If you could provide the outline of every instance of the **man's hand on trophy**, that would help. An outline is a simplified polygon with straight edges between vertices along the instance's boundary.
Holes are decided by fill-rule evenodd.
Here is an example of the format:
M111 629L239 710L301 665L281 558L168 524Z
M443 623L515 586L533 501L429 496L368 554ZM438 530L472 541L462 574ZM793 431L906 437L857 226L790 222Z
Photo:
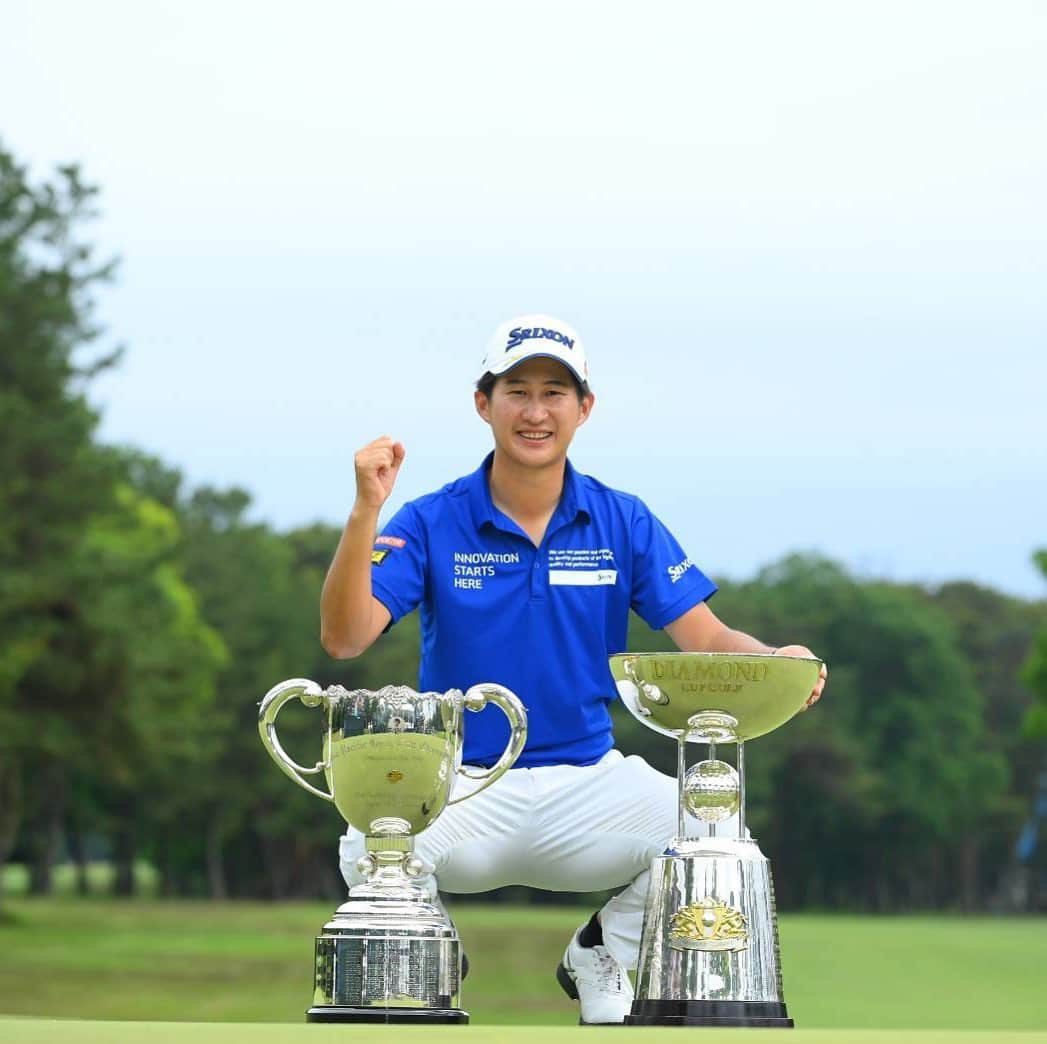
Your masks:
M406 453L403 445L388 436L382 436L364 447L356 453L354 460L358 501L372 508L380 508L390 496Z
M827 678L827 665L823 663L815 686L805 704L803 709L809 708L821 698ZM789 645L775 649L775 655L818 658L809 648L799 645Z

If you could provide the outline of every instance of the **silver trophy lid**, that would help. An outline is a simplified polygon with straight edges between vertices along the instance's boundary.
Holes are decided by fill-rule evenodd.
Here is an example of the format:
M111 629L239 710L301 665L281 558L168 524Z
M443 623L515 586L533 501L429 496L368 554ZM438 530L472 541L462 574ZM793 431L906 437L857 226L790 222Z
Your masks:
M730 740L748 740L773 731L800 711L812 693L823 662L816 658L764 654L664 652L660 653L620 653L609 657L610 668L623 703L641 723L663 734L704 743L699 716L716 711L733 719Z

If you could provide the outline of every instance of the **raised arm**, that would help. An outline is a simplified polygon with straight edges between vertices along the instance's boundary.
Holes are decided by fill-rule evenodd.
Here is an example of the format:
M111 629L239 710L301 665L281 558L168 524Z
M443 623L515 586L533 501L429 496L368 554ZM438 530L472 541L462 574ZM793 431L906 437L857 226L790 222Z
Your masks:
M388 624L391 617L388 609L372 595L371 560L380 510L392 492L405 452L403 445L384 435L362 448L355 456L356 497L324 583L321 598L321 642L326 651L335 658L346 659L356 657L368 649Z

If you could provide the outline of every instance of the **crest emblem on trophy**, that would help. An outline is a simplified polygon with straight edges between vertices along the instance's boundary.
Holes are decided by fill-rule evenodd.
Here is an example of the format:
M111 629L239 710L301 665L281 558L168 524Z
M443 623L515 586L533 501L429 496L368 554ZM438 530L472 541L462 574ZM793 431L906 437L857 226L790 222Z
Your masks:
M447 806L463 799L450 797L454 780L460 776L480 784L466 796L478 794L511 767L524 747L527 715L516 695L495 683L478 684L466 692L420 693L402 686L350 691L336 685L326 689L307 679L290 679L272 688L260 704L259 729L263 744L282 771L307 791L335 805L347 823L365 836L365 854L356 865L362 877L316 939L314 1001L306 1016L309 1022L468 1023L468 1013L459 1007L463 960L458 933L434 889L420 879L425 867L413 852L414 836L431 825ZM461 759L464 711L480 711L490 703L499 707L509 719L510 737L501 758L489 769L462 768ZM282 707L293 698L324 712L322 758L311 768L294 763L280 744L274 723ZM304 777L323 775L329 790L320 789Z
M613 655L609 662L623 703L642 724L676 740L678 747L678 830L665 852L653 860L643 927L634 1003L626 1024L717 1026L792 1027L783 996L774 895L769 863L745 828L744 743L778 728L801 710L816 684L822 660L761 654L680 653L646 653ZM688 767L687 744L705 744L708 757ZM706 824L707 836L690 836L686 815ZM737 768L717 757L717 747L736 748ZM720 833L721 825L732 819L738 824L733 833Z

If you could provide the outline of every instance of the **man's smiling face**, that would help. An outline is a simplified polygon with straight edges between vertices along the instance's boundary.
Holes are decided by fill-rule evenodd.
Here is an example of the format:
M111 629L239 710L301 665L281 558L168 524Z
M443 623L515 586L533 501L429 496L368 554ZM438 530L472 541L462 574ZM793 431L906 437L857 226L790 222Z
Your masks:
M475 398L477 411L491 426L496 448L509 460L520 465L542 467L562 461L578 427L588 418L595 398L591 394L579 399L576 382L566 367L556 360L538 357L527 360L497 379L489 398L477 391Z

